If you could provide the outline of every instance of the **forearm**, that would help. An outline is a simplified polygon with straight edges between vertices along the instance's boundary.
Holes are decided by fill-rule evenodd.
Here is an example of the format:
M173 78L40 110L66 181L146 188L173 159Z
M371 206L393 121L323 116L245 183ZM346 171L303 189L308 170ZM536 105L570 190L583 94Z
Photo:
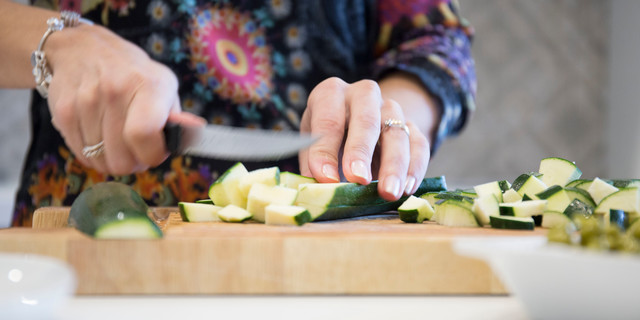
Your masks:
M441 116L438 105L438 100L429 93L424 87L421 82L412 75L401 72L397 72L384 77L379 83L383 98L395 100L403 109L405 116L405 120L413 122L429 140L432 144L436 133Z
M38 8L18 4L8 0L0 0L0 71L0 87L7 88L34 88L35 84L30 61L31 52L37 48L39 42L47 28L46 20L51 17L58 17L59 13Z

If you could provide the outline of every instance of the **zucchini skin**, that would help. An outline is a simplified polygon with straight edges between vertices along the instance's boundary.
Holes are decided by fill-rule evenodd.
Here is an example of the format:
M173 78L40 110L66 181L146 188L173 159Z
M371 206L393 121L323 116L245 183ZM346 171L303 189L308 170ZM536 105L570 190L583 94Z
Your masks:
M354 200L344 205L334 204L326 208L323 214L317 217L314 221L324 221L351 218L364 216L384 213L384 212L397 210L399 207L409 196L404 196L395 201L387 201L378 196L377 189L377 182L373 182L362 189L366 196L361 197L355 193L351 194ZM412 195L419 196L428 192L433 192L446 191L446 184L444 176L439 177L423 179L417 191Z
M153 221L149 218L148 213L149 207L139 195L138 193L129 186L118 182L111 181L99 183L84 190L74 201L71 207L68 222L69 226L73 227L84 233L93 237L100 228L107 225L115 221L138 220L143 219L148 221L150 227L157 233L158 237L162 237L162 232Z

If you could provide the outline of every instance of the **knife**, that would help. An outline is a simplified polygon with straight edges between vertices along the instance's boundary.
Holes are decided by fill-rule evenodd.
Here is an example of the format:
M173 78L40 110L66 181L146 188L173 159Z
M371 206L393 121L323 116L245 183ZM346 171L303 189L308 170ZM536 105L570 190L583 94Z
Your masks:
M216 125L194 126L168 122L164 128L165 142L169 151L173 154L186 154L210 158L226 160L243 160L247 161L276 160L294 155L303 149L308 147L317 140L309 135L296 132L240 128L227 126Z

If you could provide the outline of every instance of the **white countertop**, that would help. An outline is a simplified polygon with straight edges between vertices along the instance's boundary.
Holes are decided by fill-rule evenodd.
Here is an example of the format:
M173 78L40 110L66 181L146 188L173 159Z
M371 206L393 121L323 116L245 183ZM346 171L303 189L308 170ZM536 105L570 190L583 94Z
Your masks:
M475 319L504 319L515 320L528 318L517 298L505 296L82 296L73 298L50 319L60 320L91 319L115 319L119 320L134 319L169 319L173 320L196 319L302 319L306 320L323 319Z

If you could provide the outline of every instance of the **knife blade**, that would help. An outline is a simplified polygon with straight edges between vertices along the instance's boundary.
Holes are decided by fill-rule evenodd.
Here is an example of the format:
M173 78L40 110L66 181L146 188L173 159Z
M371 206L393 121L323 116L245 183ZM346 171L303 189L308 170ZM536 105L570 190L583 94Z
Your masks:
M294 155L303 149L308 147L315 142L316 138L296 132L263 130L259 129L250 129L216 125L195 126L173 123L167 123L164 128L165 142L169 151L173 154L186 154L224 160L243 160L247 161L276 160Z

